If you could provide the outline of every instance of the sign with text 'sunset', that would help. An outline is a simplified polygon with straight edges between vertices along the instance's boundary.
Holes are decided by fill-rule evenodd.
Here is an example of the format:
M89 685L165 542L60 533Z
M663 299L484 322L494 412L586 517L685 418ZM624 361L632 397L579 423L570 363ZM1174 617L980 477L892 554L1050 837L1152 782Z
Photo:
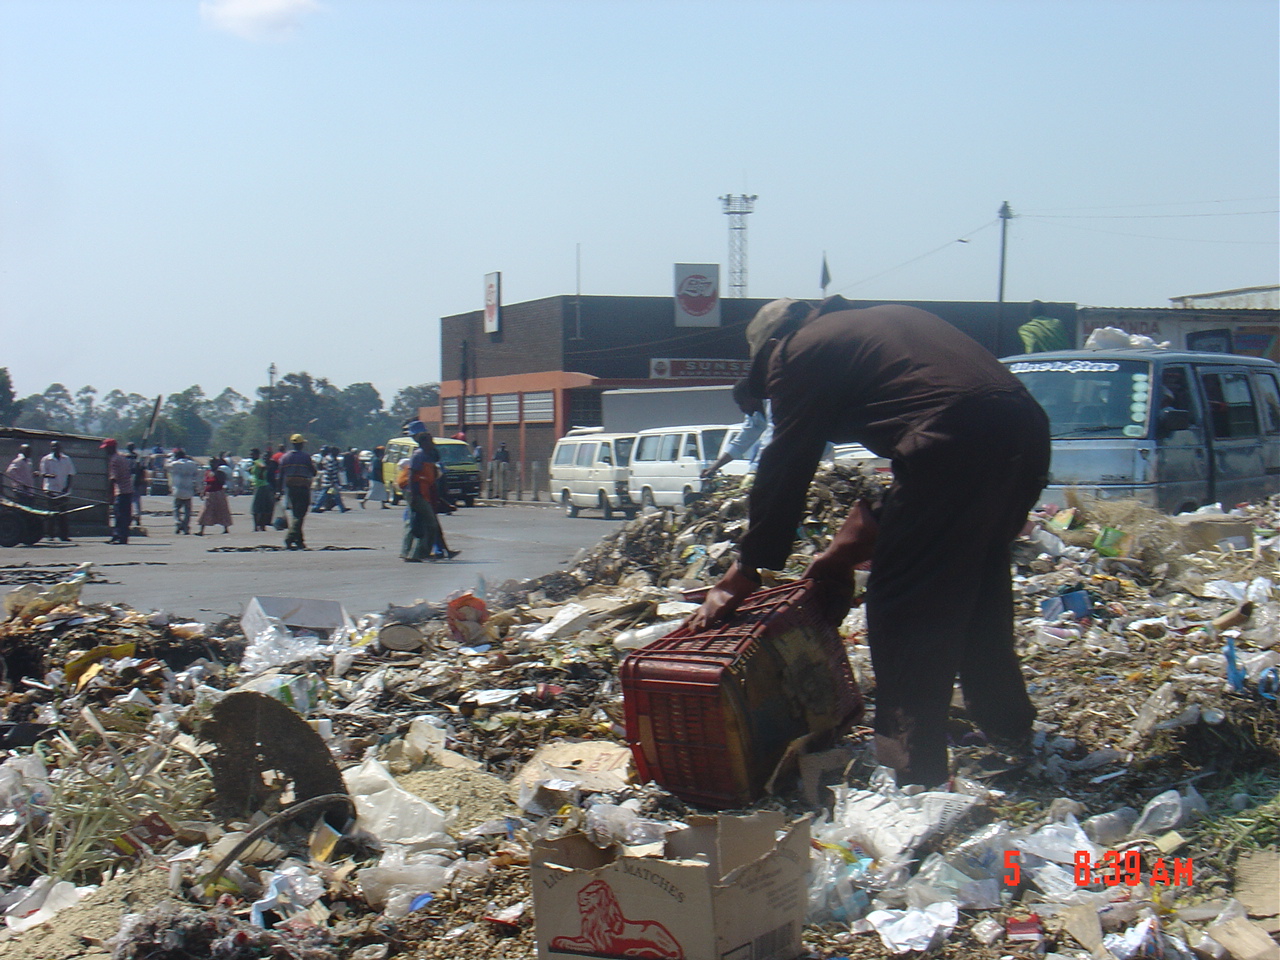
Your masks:
M650 358L650 378L657 379L741 378L748 376L751 360L740 359L693 358Z

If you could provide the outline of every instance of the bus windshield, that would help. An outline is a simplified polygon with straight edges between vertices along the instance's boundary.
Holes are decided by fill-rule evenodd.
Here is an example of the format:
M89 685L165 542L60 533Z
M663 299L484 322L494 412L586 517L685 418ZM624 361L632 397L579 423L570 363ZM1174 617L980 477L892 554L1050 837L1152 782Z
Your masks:
M440 456L440 462L447 464L475 463L474 454L463 444L435 444L436 448Z
M1072 438L1083 439L1138 438L1147 436L1150 416L1152 383L1150 362L1143 360L1020 360L1008 363L1009 369L1017 376L1046 411L1050 422L1051 437L1058 439Z

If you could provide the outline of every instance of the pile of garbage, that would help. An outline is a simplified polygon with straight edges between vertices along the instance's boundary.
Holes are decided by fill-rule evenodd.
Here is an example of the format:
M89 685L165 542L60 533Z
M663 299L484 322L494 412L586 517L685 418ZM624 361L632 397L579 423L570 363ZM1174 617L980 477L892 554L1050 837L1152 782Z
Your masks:
M723 573L746 522L746 490L732 479L680 512L649 512L622 527L562 571L351 618L337 603L254 598L240 619L211 625L79 599L89 568L58 584L29 584L5 595L0 632L3 697L0 713L0 959L254 957L359 960L536 956L530 864L541 844L583 832L597 843L657 856L668 833L698 820L699 812L655 784L636 783L624 731L618 663L626 653L672 631L696 606L683 595ZM868 729L855 728L814 776L784 770L757 809L812 820L803 945L813 959L945 950L959 958L1052 952L1081 958L1198 957L1243 960L1275 956L1280 872L1280 737L1276 701L1280 680L1280 496L1263 503L1170 519L1130 503L1087 502L1038 512L1015 547L1017 626L1026 672L1039 713L1032 756L1011 759L992 749L956 707L950 733L958 772L946 792L903 793L870 757ZM796 578L839 526L854 499L879 496L884 481L838 465L816 478L794 556L778 579ZM875 694L860 607L840 627L869 703Z

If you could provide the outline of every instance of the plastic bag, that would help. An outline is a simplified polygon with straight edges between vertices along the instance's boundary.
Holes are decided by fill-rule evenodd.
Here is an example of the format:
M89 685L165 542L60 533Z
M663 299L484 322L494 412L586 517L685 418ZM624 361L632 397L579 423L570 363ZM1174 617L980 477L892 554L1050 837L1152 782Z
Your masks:
M52 585L43 590L33 584L26 584L6 594L4 598L4 620L16 618L29 619L43 614L63 604L78 604L82 587L86 581L91 564L87 563L78 566L69 579Z
M382 842L441 848L451 847L453 842L446 833L447 817L438 807L402 789L387 769L375 759L369 758L357 767L343 772L346 786L356 805L358 826Z
M385 914L395 919L407 915L414 900L421 895L441 889L448 883L455 861L437 854L425 853L412 853L400 846L394 845L386 850L376 866L359 870L356 875L364 897L371 906L384 908Z
M887 949L896 954L918 951L927 952L941 946L947 939L958 923L958 909L954 902L934 903L922 909L905 910L877 910L868 915L865 922L878 933L882 942Z
M672 633L682 624L684 620L669 620L648 625L644 627L625 630L619 633L612 643L615 649L626 651L641 648Z
M1130 837L1155 836L1177 828L1207 813L1207 804L1193 786L1188 786L1182 795L1172 789L1159 794L1147 803L1130 833Z
M1014 838L1013 843L1020 850L1059 864L1074 864L1077 851L1088 851L1091 862L1101 860L1101 853L1078 823L1075 817L1069 814L1062 822L1048 824L1028 836Z
M586 833L598 846L607 847L615 843L637 845L661 842L669 832L678 829L680 825L669 821L659 821L640 817L638 810L638 801L627 801L620 805L609 803L595 803L588 809L586 819Z
M272 674L264 676L256 677L238 686L231 691L244 690L262 693L280 701L305 717L317 706L326 690L323 682L317 675Z

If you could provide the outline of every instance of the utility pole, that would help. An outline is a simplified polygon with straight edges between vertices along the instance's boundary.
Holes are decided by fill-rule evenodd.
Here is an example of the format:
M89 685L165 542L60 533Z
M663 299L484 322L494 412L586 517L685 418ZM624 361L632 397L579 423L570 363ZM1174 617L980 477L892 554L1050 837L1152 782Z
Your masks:
M998 213L1001 223L1001 241L998 286L998 305L996 331L996 353L1000 353L1004 326L1005 277L1006 269L1007 237L1008 222L1013 216L1009 203L1004 201Z
M459 432L466 433L467 403L468 360L469 350L469 340L463 340L461 351L460 371L461 391L458 416Z
M753 204L758 199L758 195L725 195L719 197L723 205L723 212L730 218L729 233L729 296L736 298L745 298L747 294L747 227L746 216L753 212Z
M268 368L269 381L268 392L266 400L267 456L270 457L273 441L273 407L275 379L277 374L277 368L273 361Z
M576 282L575 305L575 333L572 339L577 340L583 339L581 329L581 243L576 244Z

